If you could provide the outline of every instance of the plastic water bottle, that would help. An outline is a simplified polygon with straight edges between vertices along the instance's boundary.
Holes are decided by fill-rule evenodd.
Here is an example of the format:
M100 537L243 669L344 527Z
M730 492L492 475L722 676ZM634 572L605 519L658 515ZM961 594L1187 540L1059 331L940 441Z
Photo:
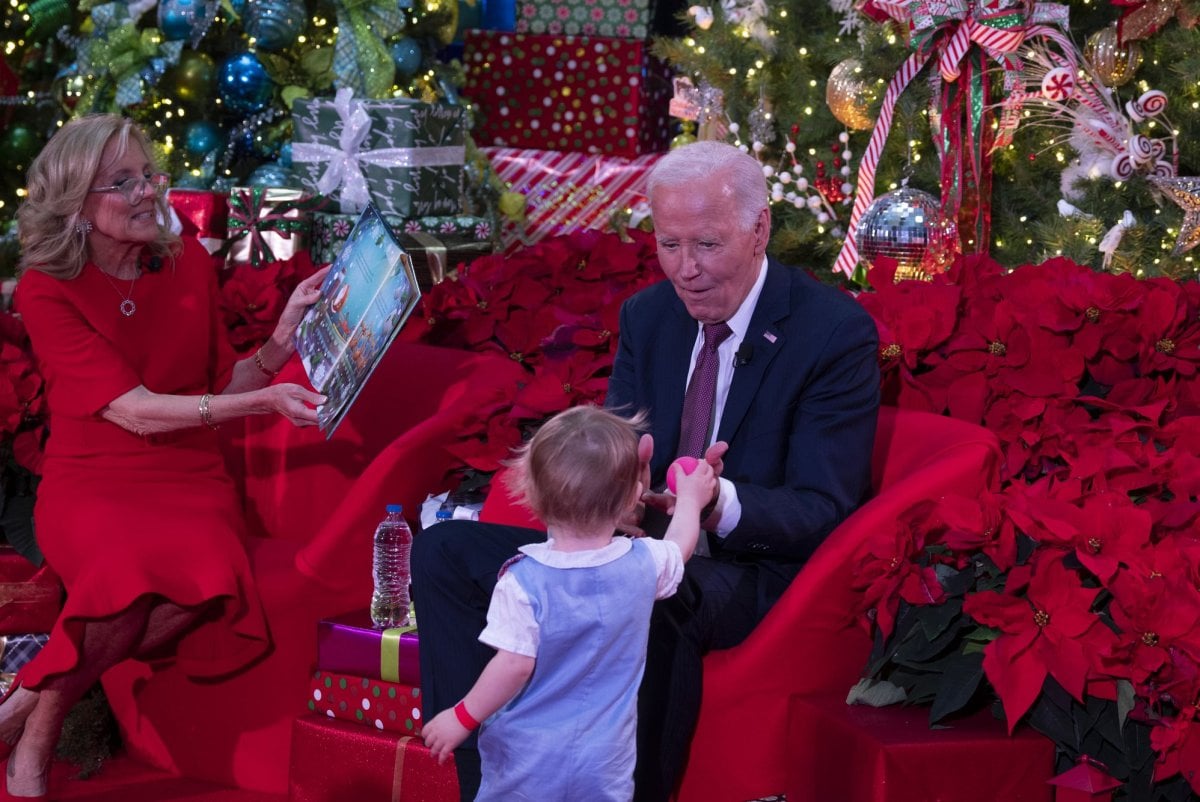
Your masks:
M374 587L370 611L373 624L378 627L393 627L406 625L409 619L410 603L409 593L410 575L410 554L413 535L402 515L402 505L392 504L386 507L387 514L375 530L373 567Z

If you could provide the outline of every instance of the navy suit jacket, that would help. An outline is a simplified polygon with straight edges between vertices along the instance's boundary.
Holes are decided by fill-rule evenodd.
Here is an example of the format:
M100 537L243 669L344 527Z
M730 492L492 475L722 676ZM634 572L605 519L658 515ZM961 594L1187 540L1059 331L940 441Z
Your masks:
M742 506L741 520L714 556L720 558L755 557L768 560L805 561L826 536L864 500L870 491L870 465L879 401L878 340L873 319L853 298L788 266L769 259L766 279L744 341L752 350L748 364L736 366L717 438L730 443L722 475L734 483ZM619 345L605 405L628 414L645 409L655 445L651 468L653 486L660 486L677 451L686 380L698 328L669 282L661 282L629 298L621 308Z

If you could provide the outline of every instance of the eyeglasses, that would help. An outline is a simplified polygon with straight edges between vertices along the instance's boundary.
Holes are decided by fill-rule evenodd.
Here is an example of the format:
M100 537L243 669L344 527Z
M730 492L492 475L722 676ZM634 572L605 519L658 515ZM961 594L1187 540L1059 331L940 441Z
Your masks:
M170 176L165 173L156 173L148 176L133 177L125 179L110 186L91 188L88 192L95 193L120 193L130 205L137 205L145 196L146 187L150 188L156 197L162 196L170 185Z

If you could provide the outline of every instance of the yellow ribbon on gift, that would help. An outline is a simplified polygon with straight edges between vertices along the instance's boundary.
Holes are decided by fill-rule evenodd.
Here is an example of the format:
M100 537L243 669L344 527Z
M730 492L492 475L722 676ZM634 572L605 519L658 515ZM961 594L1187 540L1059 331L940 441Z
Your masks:
M414 632L417 628L414 623L406 626L383 629L382 636L380 661L380 676L383 680L395 683L399 682L399 657L401 636L407 633Z

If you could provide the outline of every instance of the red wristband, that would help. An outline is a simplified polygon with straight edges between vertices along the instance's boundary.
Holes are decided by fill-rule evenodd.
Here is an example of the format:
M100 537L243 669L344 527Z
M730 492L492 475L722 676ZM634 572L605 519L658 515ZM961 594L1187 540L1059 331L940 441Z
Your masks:
M463 727L470 731L473 731L480 727L480 722L473 718L467 710L464 703L460 701L453 709L458 720Z

